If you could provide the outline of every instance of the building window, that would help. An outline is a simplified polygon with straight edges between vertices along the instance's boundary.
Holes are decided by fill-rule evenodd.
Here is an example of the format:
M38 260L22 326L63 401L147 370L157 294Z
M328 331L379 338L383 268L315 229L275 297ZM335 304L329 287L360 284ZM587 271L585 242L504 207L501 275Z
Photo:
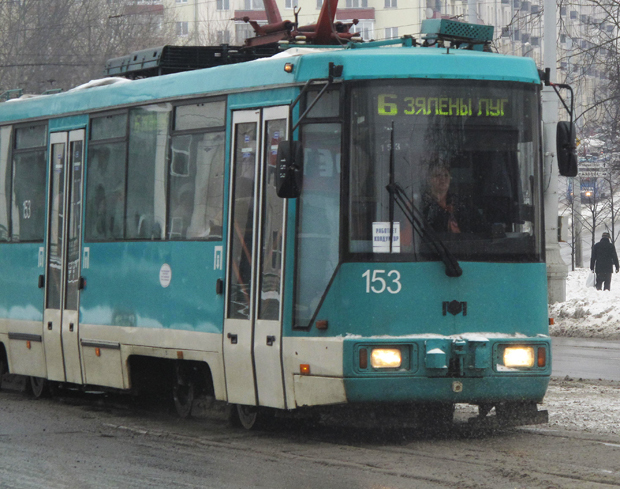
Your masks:
M229 0L217 0L216 4L217 6L217 10L229 10L230 8L230 4Z
M385 39L393 39L398 38L398 27L389 27L385 29Z
M189 32L189 23L186 21L182 22L176 22L176 35L180 37L184 36L188 36Z
M367 8L368 6L368 1L366 0L346 0L346 8Z
M288 9L292 9L298 7L298 0L285 0L285 8Z
M350 29L350 32L355 33L360 33L363 40L368 41L374 38L374 21L370 20L360 20L357 25L353 25Z
M397 8L397 0L385 0L384 8Z
M186 3L189 1L187 0L176 0L176 3Z
M246 39L249 38L254 37L255 35L254 31L250 24L244 23L235 23L235 45L243 45Z
M227 29L222 31L217 31L217 43L220 44L229 44L230 42L230 33Z
M319 9L321 9L323 4L323 0L317 0L316 8Z
M264 10L264 5L262 0L244 0L244 6L245 10Z

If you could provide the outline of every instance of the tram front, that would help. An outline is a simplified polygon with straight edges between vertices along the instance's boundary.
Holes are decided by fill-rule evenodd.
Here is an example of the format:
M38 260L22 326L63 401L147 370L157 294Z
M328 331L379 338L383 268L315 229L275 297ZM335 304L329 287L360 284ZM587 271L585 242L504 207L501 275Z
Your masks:
M395 79L356 82L324 94L300 127L303 152L303 184L296 206L295 267L292 315L292 336L342 342L342 385L347 402L388 402L401 405L418 403L452 407L456 403L479 404L482 417L494 406L498 415L518 423L543 422L547 412L538 412L536 404L543 400L551 370L551 354L548 330L546 270L544 256L539 84L489 80ZM341 375L317 366L310 374Z

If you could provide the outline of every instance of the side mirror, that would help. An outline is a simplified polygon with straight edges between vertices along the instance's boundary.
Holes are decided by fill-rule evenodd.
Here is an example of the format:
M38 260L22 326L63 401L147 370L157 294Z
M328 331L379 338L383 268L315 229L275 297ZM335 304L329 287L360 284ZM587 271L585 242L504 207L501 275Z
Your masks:
M569 177L573 177L577 176L578 170L578 161L576 151L576 138L575 127L572 122L564 121L559 121L557 127L557 134L556 138L558 165L560 175Z
M277 157L276 180L276 192L279 197L284 198L297 198L301 193L303 178L303 160L300 143L296 141L281 141L278 146Z

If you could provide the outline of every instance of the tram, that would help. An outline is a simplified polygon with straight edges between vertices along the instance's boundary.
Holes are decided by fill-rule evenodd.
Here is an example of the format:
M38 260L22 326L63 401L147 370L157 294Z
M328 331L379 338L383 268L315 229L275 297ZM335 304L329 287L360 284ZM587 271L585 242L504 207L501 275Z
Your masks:
M271 414L286 414L336 406L414 411L417 406L449 419L457 402L478 405L480 419L512 419L515 424L546 422L546 411L539 411L551 374L551 345L548 329L541 151L540 74L532 59L486 53L481 44L461 37L451 43L435 39L423 46L411 38L382 42L311 46L293 46L272 57L135 80L109 78L63 93L14 100L0 104L0 363L2 371L29 377L34 396L44 396L51 388L96 386L130 392L154 390L171 393L180 416L190 416L194 399L205 395L232 405L241 424L249 429ZM447 225L430 223L433 171L441 169L450 200L437 212L449 213Z

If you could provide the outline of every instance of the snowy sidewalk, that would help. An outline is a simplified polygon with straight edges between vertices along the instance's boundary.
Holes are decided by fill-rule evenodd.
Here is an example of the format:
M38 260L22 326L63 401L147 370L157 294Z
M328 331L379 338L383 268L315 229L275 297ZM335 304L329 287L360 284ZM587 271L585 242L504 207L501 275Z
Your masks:
M569 272L566 285L566 295L567 299L565 302L549 305L549 316L555 320L555 324L550 326L550 335L555 336L560 336L620 340L620 274L613 274L611 285L611 291L599 291L594 288L585 285L589 269L577 269L573 272Z

